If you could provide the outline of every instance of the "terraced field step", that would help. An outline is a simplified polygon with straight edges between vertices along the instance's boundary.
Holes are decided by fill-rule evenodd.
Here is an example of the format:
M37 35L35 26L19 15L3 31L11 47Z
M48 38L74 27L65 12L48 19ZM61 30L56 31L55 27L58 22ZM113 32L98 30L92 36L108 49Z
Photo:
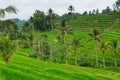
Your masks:
M50 80L48 79L57 80L71 80L69 79L74 80L72 79L77 80L81 79L84 80L88 79L91 80L115 80L113 79L118 80L120 79L120 73L109 71L96 69L84 67L74 66L62 64L56 64L49 62L44 62L37 59L33 59L26 57L18 55L16 55L14 56L13 57L8 65L5 65L1 60L0 63L0 74L1 72L0 77L1 75L4 79L5 80Z

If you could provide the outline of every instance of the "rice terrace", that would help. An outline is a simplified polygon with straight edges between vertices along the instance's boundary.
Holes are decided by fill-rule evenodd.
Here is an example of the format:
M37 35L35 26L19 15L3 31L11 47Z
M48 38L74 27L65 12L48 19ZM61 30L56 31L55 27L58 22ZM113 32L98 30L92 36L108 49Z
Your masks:
M120 0L86 0L82 1L78 0L24 0L0 0L0 80L120 80Z

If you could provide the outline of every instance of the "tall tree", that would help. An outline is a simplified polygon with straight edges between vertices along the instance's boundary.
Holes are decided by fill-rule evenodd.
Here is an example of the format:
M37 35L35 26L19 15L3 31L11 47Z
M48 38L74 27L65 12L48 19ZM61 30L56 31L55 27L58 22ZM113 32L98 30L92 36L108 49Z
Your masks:
M73 29L66 27L66 23L65 19L62 19L61 22L61 32L60 36L57 37L57 39L60 43L62 46L61 60L62 63L64 59L66 56L66 65L68 63L68 59L66 49L67 49L66 45L67 43L65 37L66 33L71 33L71 30Z
M14 6L11 5L9 6L4 9L0 9L0 18L3 18L6 14L7 13L13 13L17 14L17 10L18 11Z
M8 62L11 56L15 51L16 49L16 45L13 43L16 43L10 40L10 36L9 35L5 35L7 36L0 37L0 50L2 53L2 57L6 64L8 64Z
M109 6L107 6L105 10L104 8L102 11L102 13L107 13L111 12L111 10Z
M44 41L43 44L42 48L43 46L43 60L47 60L49 57L51 53L50 52L50 44L49 46L48 41Z
M115 67L117 67L117 55L118 45L118 41L117 40L113 40L111 43L112 50L114 51L114 56L115 60L114 58L115 63Z
M93 9L92 14L95 14L95 10L94 11Z
M62 43L62 49L63 47L62 52L63 50L61 57L61 62L63 62L65 56L66 50L65 44L65 40L66 28L66 23L64 19L62 19L61 24L61 31Z
M87 15L88 14L86 10L84 13L83 11L83 15Z
M74 7L71 5L68 7L68 10L71 12L69 12L71 16L72 20L74 16L73 15L73 11L75 11Z
M77 65L77 52L79 48L79 47L83 47L83 46L80 41L80 38L78 38L75 36L72 41L72 45L74 49L74 53L75 65Z
M37 54L36 55L40 56L41 59L46 60L50 57L52 62L53 60L53 51L51 50L51 46L48 41L48 36L46 34L42 33L41 33L40 37L40 41L37 46L38 50L37 48ZM53 47L52 46L52 48L53 48Z
M117 9L116 4L113 4L113 10L115 13Z
M43 31L46 30L46 24L45 17L46 17L43 11L36 10L34 14L33 15L30 20L32 22L30 23L34 23L33 24L35 28L35 29Z
M103 67L105 68L106 67L105 62L105 54L108 48L108 43L102 42L100 46L100 49L102 53L103 57Z
M119 10L120 4L120 0L117 0L115 3L117 10Z
M15 41L13 44L13 42L8 34L6 35L1 38L0 39L0 49L2 53L2 56L6 64L7 64L12 54L13 52L14 54L15 48L15 43L14 45ZM18 11L14 6L11 5L3 9L1 7L0 12L0 18L4 18L7 12L8 13L13 13L17 14L17 10ZM7 28L10 28L11 24L13 28L15 25L15 23L10 20L6 20L6 21L1 22L6 25L7 25L7 27L3 26L7 29L7 33L8 33L11 31Z
M99 14L99 9L97 9L96 12L96 14Z
M92 33L88 34L91 38L90 40L92 40L92 38L95 42L94 49L95 47L96 55L96 67L98 67L98 54L97 50L98 46L98 42L100 42L99 35L100 37L100 35L99 31L95 28L93 28Z
M53 20L55 16L52 9L51 8L48 10L48 14L50 21L50 26L53 32Z
M93 12L89 11L89 15L93 14L91 13Z

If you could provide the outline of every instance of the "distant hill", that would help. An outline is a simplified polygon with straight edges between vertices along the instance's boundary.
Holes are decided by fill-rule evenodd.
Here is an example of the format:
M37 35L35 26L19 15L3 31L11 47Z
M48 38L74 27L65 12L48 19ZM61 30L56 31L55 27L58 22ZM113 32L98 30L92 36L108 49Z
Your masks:
M13 18L12 21L14 21L16 23L20 22L23 21L18 18Z
M25 22L25 20L22 20L18 18L15 18L11 19L11 20L16 23L19 27L23 27L23 26Z

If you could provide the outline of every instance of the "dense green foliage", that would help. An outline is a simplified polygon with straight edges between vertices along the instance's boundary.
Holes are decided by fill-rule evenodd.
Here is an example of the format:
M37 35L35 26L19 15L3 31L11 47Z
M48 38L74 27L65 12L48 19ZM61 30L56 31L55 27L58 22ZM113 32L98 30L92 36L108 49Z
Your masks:
M32 17L30 18L30 22L33 24L34 28L41 31L52 30L53 30L56 24L55 23L57 20L57 14L54 13L52 9L49 9L48 11L48 15L44 15L46 14L42 11L36 10ZM56 21L55 22L55 20L56 20Z

